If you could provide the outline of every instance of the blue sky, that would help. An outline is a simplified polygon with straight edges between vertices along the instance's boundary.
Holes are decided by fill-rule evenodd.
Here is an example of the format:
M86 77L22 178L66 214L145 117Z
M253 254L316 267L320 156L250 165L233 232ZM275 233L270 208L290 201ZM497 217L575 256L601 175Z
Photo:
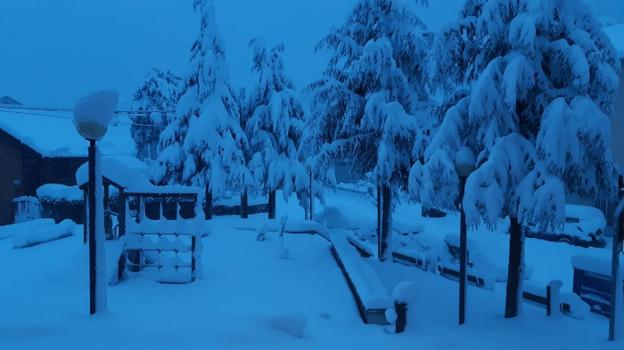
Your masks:
M83 94L99 88L115 88L127 99L151 67L170 69L179 74L184 74L190 46L195 37L198 24L190 0L4 0L0 5L0 31L3 35L0 56L0 95L10 95L26 104L65 107L71 106ZM286 68L300 88L319 76L325 62L324 56L313 53L315 44L330 28L344 19L356 0L215 0L219 27L226 44L232 82L237 86L248 83L250 60L247 44L252 37L260 36L270 43L282 41L286 44ZM434 28L452 20L463 0L429 0L431 8L422 10L420 15L424 21ZM596 9L624 21L624 0L596 0L591 2Z

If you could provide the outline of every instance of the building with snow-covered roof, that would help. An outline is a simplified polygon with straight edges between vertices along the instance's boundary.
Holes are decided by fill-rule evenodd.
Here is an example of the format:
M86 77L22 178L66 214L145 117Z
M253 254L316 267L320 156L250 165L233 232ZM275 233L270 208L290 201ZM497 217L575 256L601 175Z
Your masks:
M87 160L88 142L77 133L72 120L72 112L36 112L29 110L0 108L0 165L3 169L0 173L0 225L13 222L12 200L21 196L34 196L38 187L47 183L55 183L67 185L76 185L75 176L77 168ZM130 126L126 123L110 126L108 133L99 144L102 155L132 155L136 154L134 142L130 134Z

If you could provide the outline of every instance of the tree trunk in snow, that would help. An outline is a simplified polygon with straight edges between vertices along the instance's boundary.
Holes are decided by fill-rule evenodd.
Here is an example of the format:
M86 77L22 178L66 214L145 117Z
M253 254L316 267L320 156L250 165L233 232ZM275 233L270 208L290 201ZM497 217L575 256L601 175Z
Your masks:
M241 218L248 218L248 192L247 188L245 188L241 195Z
M389 185L382 185L379 192L381 196L377 199L380 205L379 214L378 255L379 261L385 261L387 257L387 252L391 236L392 208L392 192Z
M524 239L522 230L517 218L511 215L510 220L510 227L509 231L510 235L508 273L506 295L505 318L513 318L518 315L522 292L521 286L524 266L523 261L523 253Z
M271 219L275 219L276 215L276 190L271 190L273 191L269 191L268 204L268 218Z
M205 190L206 191L205 196L205 205L204 209L205 215L206 220L211 220L213 217L213 207L212 209L213 201L213 196L208 184L207 183Z

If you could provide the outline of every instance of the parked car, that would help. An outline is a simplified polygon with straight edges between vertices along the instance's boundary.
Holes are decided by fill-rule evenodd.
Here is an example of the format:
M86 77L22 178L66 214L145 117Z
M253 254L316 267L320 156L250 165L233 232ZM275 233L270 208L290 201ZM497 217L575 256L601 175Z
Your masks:
M604 233L606 226L606 220L604 215L601 210L590 206L566 204L566 216L563 228L555 229L555 232L543 232L534 225L528 225L525 229L525 236L531 238L537 238L550 241L566 243L572 245L584 247L603 247L607 244L604 238Z

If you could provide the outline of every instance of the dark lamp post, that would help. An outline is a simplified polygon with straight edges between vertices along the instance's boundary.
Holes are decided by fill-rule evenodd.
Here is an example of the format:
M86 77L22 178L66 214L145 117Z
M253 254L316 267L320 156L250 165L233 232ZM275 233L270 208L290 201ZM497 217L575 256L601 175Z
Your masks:
M97 246L98 242L97 228L96 175L96 169L97 153L96 142L102 139L107 132L108 126L117 106L118 93L114 91L100 91L87 96L81 99L74 108L74 115L73 122L79 134L89 141L88 154L88 218L89 284L89 310L90 316L106 308L104 297L98 297L98 293L105 293L105 285L98 285L103 279L97 276L105 272L99 270L105 266L98 266L99 254L104 254L103 247L99 247L102 251L98 252Z
M459 325L463 325L465 322L467 270L467 230L466 217L463 203L466 181L467 177L475 170L475 158L473 153L468 147L462 147L457 153L455 164L455 170L459 177L459 190L460 228L460 262L459 285Z

